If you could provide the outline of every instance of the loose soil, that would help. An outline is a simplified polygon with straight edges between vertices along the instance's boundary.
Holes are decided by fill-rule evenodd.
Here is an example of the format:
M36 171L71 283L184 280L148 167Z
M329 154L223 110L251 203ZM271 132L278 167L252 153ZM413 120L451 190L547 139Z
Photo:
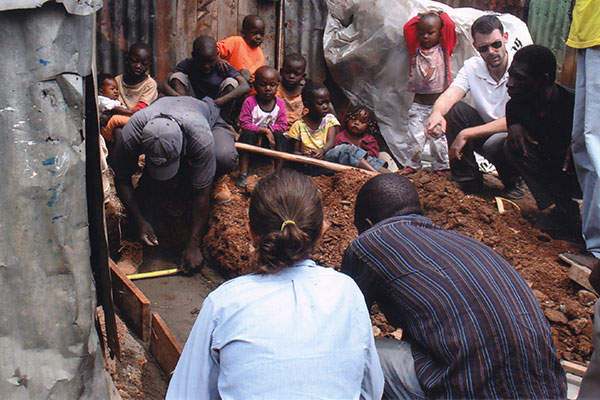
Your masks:
M418 190L426 216L440 226L465 234L483 242L500 254L522 275L532 288L550 322L560 358L584 363L589 361L593 347L591 342L594 295L567 278L568 267L558 259L558 254L566 251L578 253L583 250L579 226L569 226L549 232L538 229L539 219L547 214L538 211L530 194L515 203L521 211L506 202L507 213L499 214L494 199L502 187L496 178L486 175L486 192L481 195L466 195L445 177L423 171L408 176ZM135 282L151 301L153 311L158 311L180 343L184 345L205 296L226 279L250 272L249 259L252 249L246 227L249 195L235 188L235 174L222 178L233 193L231 202L213 206L209 223L210 228L202 243L210 266L190 277L175 276ZM354 201L359 188L371 177L359 171L354 170L333 175L314 178L323 196L325 217L331 225L312 257L318 264L339 269L343 252L357 234L353 221ZM119 339L123 350L121 360L109 360L107 366L123 398L164 398L168 380L159 370L144 344L131 336L124 324L119 321ZM175 267L189 233L190 199L176 194L163 205L164 216L157 230L160 246L145 252L141 272ZM375 304L371 311L374 335L400 339L401 331L390 325ZM107 213L110 246L115 259L119 241L122 214ZM262 162L253 171L262 177L272 169L269 162Z
M591 337L594 295L578 286L567 277L568 267L559 261L558 254L562 252L581 252L582 243L579 238L578 227L568 226L551 234L536 228L537 219L545 214L537 212L531 195L517 203L521 211L509 203L505 203L506 213L499 214L493 195L499 190L497 179L486 177L486 185L490 188L487 195L466 195L445 177L422 171L408 176L418 190L426 216L439 226L465 234L483 242L504 257L519 272L532 288L550 322L560 358L580 362L588 361L593 349ZM370 176L354 170L329 176L321 176L314 179L322 193L326 218L331 225L312 257L320 265L339 269L344 249L358 235L353 223L353 206L357 191ZM223 177L234 193L232 201L215 206L211 215L210 228L204 240L205 250L230 278L249 272L249 255L252 251L246 226L249 197L247 193L238 191L234 185L234 176ZM372 314L375 334L397 337L396 328L389 325L383 316L374 308ZM571 241L554 239L557 237L565 238Z

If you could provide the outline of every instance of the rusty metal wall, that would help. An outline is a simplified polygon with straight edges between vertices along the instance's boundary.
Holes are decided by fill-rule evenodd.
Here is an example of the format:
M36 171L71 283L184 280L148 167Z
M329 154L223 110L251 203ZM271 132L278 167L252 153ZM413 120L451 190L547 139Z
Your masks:
M570 25L569 12L571 0L530 0L528 20L528 26L535 43L548 47L553 51L557 58L557 63L560 67L564 60L566 44L565 44Z
M277 3L254 0L103 0L104 7L97 13L96 35L97 39L97 71L116 74L124 72L126 53L130 45L138 41L147 42L153 48L153 61L149 74L160 80L178 61L190 56L193 40L199 35L211 35L217 40L239 34L244 16L251 14L258 14L265 20L266 26L265 38L262 47L267 65L275 65L278 22L277 13L279 7Z
M327 7L324 0L281 0L283 4L284 54L301 53L307 60L307 76L313 80L324 81L326 77L326 68L323 53L323 34L326 23L327 15Z
M155 43L156 29L156 0L103 0L104 6L97 12L96 29L97 48L96 52L97 68L98 72L105 72L115 74L123 73L125 68L125 58L129 46L136 42L141 41L148 43L153 49L153 62L149 73L155 77L157 65L156 61L157 55Z

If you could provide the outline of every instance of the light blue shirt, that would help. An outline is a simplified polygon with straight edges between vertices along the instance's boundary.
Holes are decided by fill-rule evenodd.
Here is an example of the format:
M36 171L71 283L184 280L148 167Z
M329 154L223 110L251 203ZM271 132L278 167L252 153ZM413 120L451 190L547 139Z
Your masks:
M241 276L223 284L206 298L171 379L167 395L167 400L186 399L378 399L382 396L384 380L374 343L370 319L362 293L351 278L332 269L318 266L311 260L304 260L275 274Z

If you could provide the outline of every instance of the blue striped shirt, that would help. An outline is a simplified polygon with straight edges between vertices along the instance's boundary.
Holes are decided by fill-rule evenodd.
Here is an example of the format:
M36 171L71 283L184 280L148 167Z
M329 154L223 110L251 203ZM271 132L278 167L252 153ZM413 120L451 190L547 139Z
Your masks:
M550 328L532 291L512 266L490 248L467 236L435 226L429 219L415 215L388 218L362 234L350 244L344 255L342 271L353 277L365 295L369 307L375 300L390 322L404 330L404 339L411 343L417 376L426 396L437 398L566 398L566 378L556 354Z

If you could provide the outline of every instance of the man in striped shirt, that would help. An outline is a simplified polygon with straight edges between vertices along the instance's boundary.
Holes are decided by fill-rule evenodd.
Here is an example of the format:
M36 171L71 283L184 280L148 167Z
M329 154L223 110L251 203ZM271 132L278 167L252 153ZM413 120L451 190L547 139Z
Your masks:
M363 292L368 306L376 301L391 324L404 330L403 341L377 340L377 346L386 380L384 398L566 398L566 378L556 354L550 328L532 291L511 265L487 246L462 234L442 229L423 216L417 191L405 177L393 174L383 174L370 179L360 190L356 201L354 222L360 234L346 249L341 270L353 277Z

